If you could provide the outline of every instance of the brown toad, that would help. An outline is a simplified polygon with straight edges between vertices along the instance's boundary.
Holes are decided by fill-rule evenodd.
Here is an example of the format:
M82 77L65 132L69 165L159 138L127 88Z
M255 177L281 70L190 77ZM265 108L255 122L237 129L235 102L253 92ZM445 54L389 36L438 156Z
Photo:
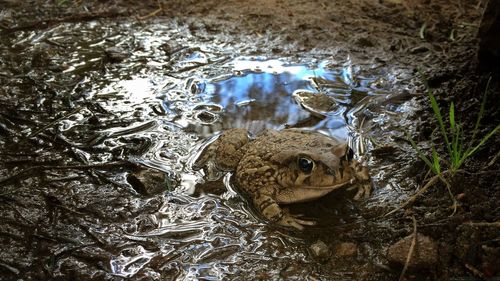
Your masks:
M294 217L280 207L279 204L295 203L308 201L319 198L336 189L355 183L360 183L355 199L366 197L371 193L370 177L367 169L358 162L349 157L349 149L345 143L316 132L287 129L281 131L265 130L254 139L250 139L246 130L242 129L231 129L223 133L217 140L212 143L197 161L195 165L199 167L213 161L217 168L227 171L235 171L233 181L237 187L245 192L250 196L255 207L267 219L283 226L291 226L302 230L304 225L311 225L315 223Z

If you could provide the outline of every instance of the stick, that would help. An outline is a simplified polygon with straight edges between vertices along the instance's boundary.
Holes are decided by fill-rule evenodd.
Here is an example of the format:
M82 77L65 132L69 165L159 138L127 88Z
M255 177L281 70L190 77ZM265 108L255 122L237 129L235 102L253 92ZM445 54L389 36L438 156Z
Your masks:
M439 181L439 176L437 175L435 175L419 190L410 198L403 204L391 211L385 214L384 216L388 216L402 209L411 204L422 194L427 191L430 186L434 185L434 184L438 179Z
M38 166L33 166L26 169L20 171L12 175L0 179L0 186L5 183L10 181L26 173L33 171L49 170L54 169L58 170L65 169L76 169L81 170L95 168L110 168L118 166L131 166L135 168L136 164L126 161L114 161L114 162L94 164L84 165L55 166L44 165Z
M413 217L412 215L413 225L413 235L411 243L409 250L404 267L400 275L399 280L399 281L403 281L404 276L407 270L412 257L414 252L417 241L417 222L414 215Z
M419 190L413 195L403 204L391 211L385 214L384 217L393 214L398 211L413 203L420 195L427 191L430 187L436 183L436 181L441 180L448 186L448 184L444 178L443 176L452 172L448 170L445 171L444 171L439 174L435 175ZM453 208L454 206L454 213L457 205L455 199L451 193L450 189L449 191L451 196L454 203ZM462 170L460 170L455 171L458 172Z
M144 16L139 16L138 18L139 20L143 20L154 16L160 12L163 11L163 8L160 2L160 0L157 0L158 8L154 11Z

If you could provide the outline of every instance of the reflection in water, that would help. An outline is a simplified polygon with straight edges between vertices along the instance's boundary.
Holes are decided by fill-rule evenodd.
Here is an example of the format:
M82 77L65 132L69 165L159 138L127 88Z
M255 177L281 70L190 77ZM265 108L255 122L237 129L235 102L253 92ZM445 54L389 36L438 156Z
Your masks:
M270 122L270 125L295 124L302 117L307 116L307 112L301 112L298 106L293 104L290 95L296 89L313 89L307 76L308 71L305 69L296 75L288 72L277 73L261 72L249 72L226 79L214 80L206 84L201 95L202 99L206 102L213 102L222 105L227 111L226 119L257 120L266 120Z
M400 123L413 109L378 103L385 95L383 91L398 79L398 73L382 74L376 68L363 70L349 63L337 64L330 59L318 63L309 56L302 59L303 64L257 58L234 58L235 54L258 52L262 45L250 46L231 39L231 44L215 44L192 35L191 26L173 20L159 24L131 21L110 24L104 20L65 24L35 31L21 31L1 38L0 49L12 59L3 60L5 78L17 73L6 86L16 85L11 92L23 93L27 87L37 95L23 95L19 103L27 117L40 111L41 119L23 117L20 131L12 134L15 138L35 132L43 137L33 143L29 137L29 145L34 147L33 160L48 163L98 165L124 160L165 172L173 185L150 192L137 192L126 179L131 172L127 166L111 170L90 169L74 176L63 171L51 171L39 178L14 184L12 205L6 205L1 225L9 238L2 262L4 267L14 264L32 271L27 277L20 275L15 279L37 279L41 273L48 273L53 279L104 280L127 278L135 280L193 280L258 279L325 280L317 263L308 255L306 239L315 239L321 235L339 236L343 232L336 227L359 218L355 210L342 211L340 205L330 202L313 204L328 230L311 227L304 234L286 233L253 216L243 198L230 188L218 194L201 194L194 196L196 185L203 181L201 172L191 170L190 160L202 149L204 141L223 129L237 127L255 129L280 128L286 125L320 131L349 141L353 147L365 147L360 133L368 122L373 122L368 132L379 142L391 143L390 134L401 137ZM62 72L33 68L30 51L36 45L45 48L62 48L49 60L55 65L66 66ZM400 163L378 172L380 178L392 177L381 200L392 200L399 185L414 181L400 173ZM104 50L110 47L123 48L129 56L121 62L104 64L102 58ZM33 225L36 236L21 246L13 246L18 236ZM312 102L303 108L294 102L293 93L311 93ZM318 108L314 95L324 95L322 100L333 101L330 109ZM18 221L30 211L18 229L10 230L11 222ZM225 176L219 187L229 186L229 177ZM364 228L362 219L360 225L350 225L362 232ZM347 264L344 269L355 270L356 265ZM38 95L40 99L34 102L26 98ZM28 197L22 190L30 187ZM17 172L9 168L1 173ZM266 44L281 43L266 40Z
M142 138L148 139L149 147L137 157L137 162L170 173L177 173L179 184L173 192L163 196L164 204L156 213L140 218L126 234L126 238L137 242L125 247L110 261L114 275L125 277L135 276L151 267L169 277L180 279L195 279L200 278L218 280L254 266L269 271L273 270L272 262L268 265L268 261L283 260L288 262L308 260L301 249L302 241L270 231L253 214L239 195L232 190L227 176L223 179L228 190L220 196L205 194L198 198L191 197L195 192L196 185L204 181L201 172L191 170L191 163L204 147L203 138L211 137L220 130L237 127L244 127L257 131L267 128L282 128L286 125L321 131L326 134L349 141L353 147L365 145L358 135L359 124L358 119L373 98L382 95L383 90L373 86L374 78L363 77L349 64L333 69L326 61L316 65L288 64L279 60L268 60L241 58L228 63L230 75L219 75L203 81L187 77L182 88L168 88L157 91L164 112L163 119L140 131ZM118 81L114 86L103 89L116 89L129 95L127 102L119 107L125 112L127 108L138 108L141 99L151 104L146 95L155 92L155 83L142 79L137 79L139 88L134 88L130 81ZM323 97L319 101L331 100L334 105L328 110L321 109L320 119L314 113L317 103L299 104L292 94L300 91L308 92L311 96ZM177 64L191 67L208 63L198 50ZM110 128L112 135L139 134L132 128ZM156 83L162 85L169 85L169 81ZM299 275L308 273L296 269Z
M224 107L223 116L217 120L222 128L235 127L251 127L252 122L259 121L264 121L263 128L283 128L283 126L301 126L313 116L292 98L293 93L299 91L306 91L318 95L326 96L331 99L335 105L335 110L325 113L325 119L314 123L308 122L308 128L324 131L328 134L344 140L349 139L349 132L354 129L349 123L348 116L352 116L366 106L365 97L382 93L384 91L370 86L376 78L358 77L353 77L353 67L348 63L339 69L330 69L326 61L312 67L302 64L287 64L279 60L251 60L242 58L233 62L234 68L234 75L215 78L198 84L201 101L208 104L214 103Z
M145 271L151 267L160 272L163 279L194 280L200 278L204 280L222 280L226 276L234 274L241 274L242 270L249 269L254 266L265 267L268 262L276 258L282 261L300 260L304 262L305 258L299 246L300 240L289 237L286 241L277 236L268 236L264 224L256 221L240 200L222 201L218 196L208 195L198 198L192 198L179 194L170 194L163 197L164 203L158 212L150 215L142 215L137 222L131 225L130 230L124 235L130 240L136 243L126 245L120 250L120 254L111 260L111 268L116 276L127 277L135 276L140 270ZM288 256L282 256L278 253L286 249Z

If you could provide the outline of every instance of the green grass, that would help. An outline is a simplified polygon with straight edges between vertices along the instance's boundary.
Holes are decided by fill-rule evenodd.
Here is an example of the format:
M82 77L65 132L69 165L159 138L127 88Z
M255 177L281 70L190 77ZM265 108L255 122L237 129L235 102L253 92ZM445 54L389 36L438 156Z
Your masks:
M438 175L442 174L441 160L446 160L448 167L452 175L458 171L466 160L474 154L491 137L500 130L500 124L484 136L477 141L481 119L484 115L485 107L491 79L490 77L485 90L476 122L472 132L472 136L470 141L466 139L469 134L464 133L463 125L456 120L454 102L451 103L448 114L449 120L449 124L445 124L443 115L431 90L428 91L430 103L439 126L439 130L445 147L444 150L447 155L440 156L437 152L433 143L431 157L427 157L417 146L415 142L410 137L410 142L417 152L419 156L434 173Z
M440 155L436 149L437 142L432 143L432 152L430 157L426 156L411 137L408 138L418 155L426 164L435 175L429 179L427 183L405 203L399 207L387 213L386 216L394 213L412 203L429 188L439 180L445 184L453 202L453 215L457 210L457 201L453 195L451 189L451 185L445 177L449 175L453 176L457 172L458 172L465 161L475 153L490 138L500 130L500 123L492 130L481 138L477 140L481 120L484 116L485 108L491 77L487 83L474 128L472 130L472 135L469 140L465 139L471 135L464 133L463 124L457 122L455 114L455 107L453 101L450 105L448 112L449 123L445 123L442 113L432 92L427 85L429 100L439 127L435 130L439 130L442 140L444 154ZM445 164L443 169L442 163Z

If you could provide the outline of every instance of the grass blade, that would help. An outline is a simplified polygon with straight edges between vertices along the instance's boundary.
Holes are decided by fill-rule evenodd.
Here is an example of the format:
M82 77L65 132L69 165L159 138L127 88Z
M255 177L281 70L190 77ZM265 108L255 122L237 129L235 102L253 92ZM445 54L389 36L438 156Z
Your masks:
M451 133L451 153L450 157L451 163L451 169L454 170L459 164L461 156L460 157L460 152L458 149L458 145L461 137L460 132L460 127L455 121L455 109L454 102L451 102L451 104L449 110L449 118Z
M457 124L456 127L456 131L453 137L453 154L451 164L451 169L453 172L459 169L464 159L463 158L463 147L462 149L464 136L463 135L463 130L461 126Z
M476 144L475 140L479 131L480 123L485 113L486 101L490 89L491 77L487 81L486 89L481 104L472 134L472 140L466 142L464 138L466 137L464 133L463 128L460 123L456 121L454 102L451 102L447 117L449 118L449 128L445 127L443 116L435 97L430 89L428 93L430 102L434 115L437 120L445 146L448 151L449 171L453 174L458 170L468 157L472 156L485 142L495 134L500 131L500 123ZM408 138L419 156L433 172L440 176L441 173L440 158L433 144L431 157L425 156L412 139ZM424 85L429 89L426 79L423 77Z
M433 165L433 171L437 174L439 175L441 173L440 166L440 160L439 156L436 151L433 145L432 149Z
M430 169L434 172L437 172L434 170L434 166L430 159L422 153L422 152L418 147L414 140L408 135L407 134L407 138L410 142L412 146L415 150L420 159L422 159Z
M480 123L481 120L484 114L487 97L489 90L491 80L491 76L490 76L487 83L485 91L483 97L478 115L475 126L473 130L473 134L471 144L473 144L475 140L476 134L477 134Z
M477 145L467 153L465 157L468 157L476 152L487 140L497 132L500 131L500 124L498 125L480 141L478 145Z
M453 134L455 131L455 125L456 127L455 120L454 108L454 104L452 101L451 104L449 111L449 115L450 123L452 131Z
M452 154L452 153L449 140L444 125L443 118L436 100L433 94L429 90L429 96L431 104L433 110L437 120L438 120L439 126L447 148L450 155Z

